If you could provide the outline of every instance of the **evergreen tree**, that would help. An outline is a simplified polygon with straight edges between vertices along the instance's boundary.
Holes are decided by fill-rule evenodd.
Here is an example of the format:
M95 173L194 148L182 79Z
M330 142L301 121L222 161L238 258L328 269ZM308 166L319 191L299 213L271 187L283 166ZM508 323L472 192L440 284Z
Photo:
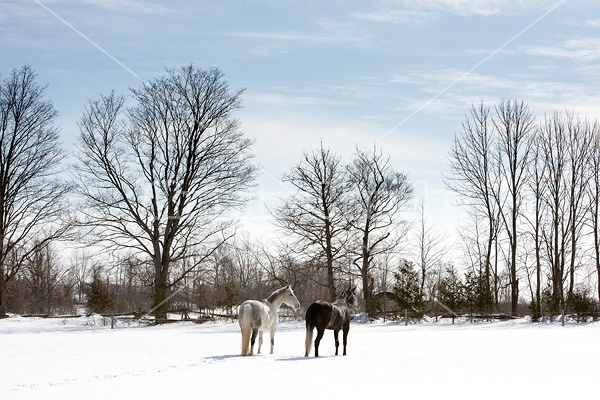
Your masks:
M438 284L437 293L437 301L442 304L442 306L457 315L465 306L466 301L465 296L465 286L453 265L450 265L445 269L441 278Z
M423 298L420 286L420 279L419 274L416 270L413 263L406 261L404 261L398 272L394 273L395 283L393 289L399 309L399 311L405 310L410 310L413 316L421 317L423 314Z
M90 312L99 313L104 313L113 309L114 305L114 298L112 294L110 294L103 281L98 275L95 275L90 289L90 293L88 297L87 305Z
M470 312L486 312L492 309L493 302L493 297L488 288L486 277L484 273L479 273L476 271L470 271L465 274L465 283L464 287L465 291L465 304Z

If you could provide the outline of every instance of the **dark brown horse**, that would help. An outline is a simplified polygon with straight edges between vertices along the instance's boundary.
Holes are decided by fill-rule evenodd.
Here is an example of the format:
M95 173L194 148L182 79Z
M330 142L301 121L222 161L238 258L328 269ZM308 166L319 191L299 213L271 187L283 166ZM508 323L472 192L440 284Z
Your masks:
M338 299L331 303L325 301L319 300L311 304L307 309L305 318L306 324L305 357L309 356L312 347L313 331L315 327L317 330L317 336L314 342L315 348L315 357L319 356L318 351L320 342L326 329L333 330L336 350L335 355L338 355L339 342L338 337L339 331L343 330L343 355L346 355L347 337L349 331L351 316L349 307L358 308L359 304L355 291L357 287L353 287L342 292Z

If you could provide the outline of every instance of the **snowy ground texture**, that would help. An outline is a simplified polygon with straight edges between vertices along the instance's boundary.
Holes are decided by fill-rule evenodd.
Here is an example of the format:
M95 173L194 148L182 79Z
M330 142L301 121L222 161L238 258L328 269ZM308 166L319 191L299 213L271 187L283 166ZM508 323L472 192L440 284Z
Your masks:
M302 321L280 323L275 339L275 354L268 354L268 335L266 331L263 354L246 357L240 357L241 336L237 322L167 324L163 326L127 326L121 321L113 330L100 316L71 319L42 319L14 317L0 321L0 399L210 399L362 399L400 398L512 399L597 398L600 382L600 323L570 324L550 323L533 324L525 320L456 325L424 323L405 326L397 323L352 323L347 356L334 356L333 332L327 331L320 348L321 358L303 358L305 330Z

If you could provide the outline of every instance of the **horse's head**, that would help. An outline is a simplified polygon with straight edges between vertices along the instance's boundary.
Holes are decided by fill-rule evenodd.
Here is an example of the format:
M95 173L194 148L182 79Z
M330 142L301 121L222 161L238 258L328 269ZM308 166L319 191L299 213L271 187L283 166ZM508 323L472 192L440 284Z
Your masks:
M285 291L282 302L295 310L299 309L300 307L300 303L296 296L295 295L291 287L289 285L285 287Z
M350 307L357 309L361 306L359 302L358 297L356 294L356 287L351 287L351 288L344 290L341 295L340 298L345 301L346 304Z

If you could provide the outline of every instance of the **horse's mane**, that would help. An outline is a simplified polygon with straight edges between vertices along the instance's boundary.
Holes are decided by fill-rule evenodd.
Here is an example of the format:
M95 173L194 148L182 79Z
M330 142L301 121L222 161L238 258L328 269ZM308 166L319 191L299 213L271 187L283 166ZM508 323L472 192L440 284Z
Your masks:
M284 292L289 288L289 286L285 286L275 291L267 298L264 300L271 303Z
M348 299L352 296L356 296L354 292L350 289L347 289L342 292L336 299L332 304L350 306Z
M339 297L334 301L330 304L341 305L347 305L347 299L344 295L344 297Z

